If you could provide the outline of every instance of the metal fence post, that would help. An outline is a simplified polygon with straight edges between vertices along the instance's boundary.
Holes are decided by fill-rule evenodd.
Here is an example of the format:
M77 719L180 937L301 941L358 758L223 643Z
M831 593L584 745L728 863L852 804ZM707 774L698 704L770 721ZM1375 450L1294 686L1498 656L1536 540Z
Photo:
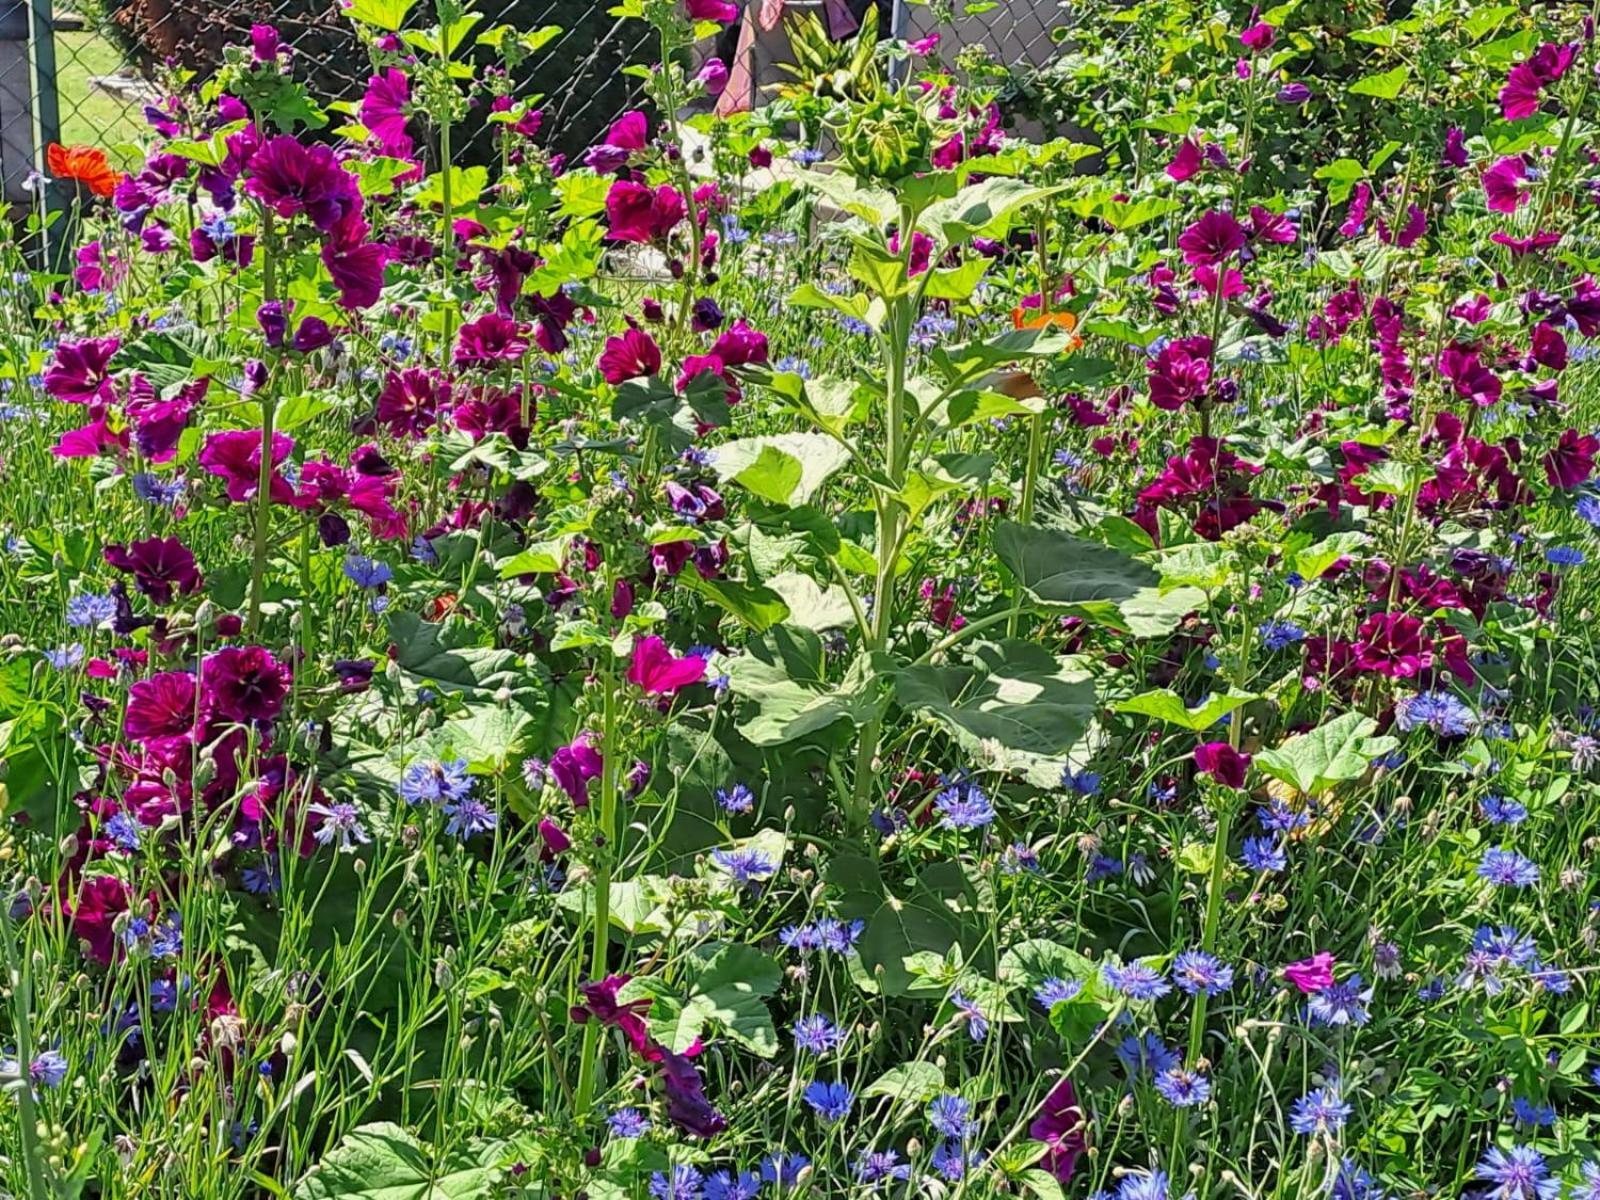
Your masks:
M34 200L27 186L28 176L36 167L32 97L34 93L29 56L29 15L26 0L0 0L0 192L6 202L27 209Z

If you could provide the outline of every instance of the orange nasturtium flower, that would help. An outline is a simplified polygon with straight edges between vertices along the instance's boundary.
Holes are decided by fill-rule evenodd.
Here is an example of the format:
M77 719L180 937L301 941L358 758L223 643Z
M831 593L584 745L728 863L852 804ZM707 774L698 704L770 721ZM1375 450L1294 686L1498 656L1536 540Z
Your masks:
M110 165L103 150L87 146L63 146L54 142L47 147L46 163L49 174L54 178L79 182L96 196L111 197L121 177Z

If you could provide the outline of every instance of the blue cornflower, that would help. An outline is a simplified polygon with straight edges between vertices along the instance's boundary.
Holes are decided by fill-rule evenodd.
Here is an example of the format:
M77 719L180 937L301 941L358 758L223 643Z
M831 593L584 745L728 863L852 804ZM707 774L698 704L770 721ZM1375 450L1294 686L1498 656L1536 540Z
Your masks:
M1529 814L1526 806L1519 802L1499 795L1489 794L1480 799L1480 810L1484 818L1492 824L1509 826L1518 824L1527 819Z
M1063 771L1062 788L1083 796L1094 796L1099 790L1102 780L1102 774L1088 771L1073 772L1069 767Z
M1278 799L1273 799L1266 808L1257 811L1258 822L1263 830L1269 832L1291 832L1309 825L1310 816L1307 812L1290 808L1286 803Z
M1600 497L1592 494L1586 494L1578 499L1575 509L1577 516L1600 531Z
M1158 1170L1146 1172L1131 1172L1122 1178L1116 1194L1116 1200L1169 1200L1169 1179L1166 1173Z
M128 852L136 851L139 847L141 839L141 831L137 820L128 813L119 811L108 820L104 830L106 835L118 848Z
M843 1042L846 1035L824 1014L814 1014L797 1020L792 1028L796 1046L817 1056L837 1049Z
M978 1123L972 1114L972 1103L963 1097L953 1094L944 1094L931 1101L926 1108L926 1116L930 1126L944 1137L963 1141L978 1129Z
M993 822L996 814L989 796L977 785L969 781L962 781L944 789L935 797L934 808L942 815L942 824L947 828L961 830L984 827Z
M933 1170L946 1182L955 1183L964 1179L969 1168L981 1161L981 1155L976 1151L966 1151L959 1141L949 1141L936 1146L931 1155L930 1164Z
M1038 852L1022 842L1016 842L1006 848L1001 857L1000 868L1005 875L1017 875L1027 871L1037 872L1040 868Z
M743 885L755 885L776 873L777 864L764 852L754 847L743 847L730 850L717 849L712 854L713 861L731 876L736 883Z
M1572 985L1570 976L1564 971L1546 964L1537 964L1530 969L1529 978L1534 987L1555 995L1566 995L1571 991Z
M1307 635L1306 630L1288 621L1274 619L1261 624L1258 628L1264 647L1269 651L1277 651L1304 640Z
M1153 1087L1175 1108L1195 1107L1205 1103L1211 1097L1211 1084L1203 1074L1180 1067L1174 1067L1156 1076Z
M35 1084L48 1088L59 1087L65 1080L69 1070L69 1065L65 1057L56 1049L42 1051L29 1065L29 1075Z
M1339 1173L1335 1180L1330 1194L1331 1200L1390 1200L1377 1181L1351 1158L1346 1157L1341 1161Z
M759 1194L762 1184L760 1177L752 1172L733 1172L726 1170L718 1170L706 1181L704 1193L705 1200L753 1200Z
M1291 1127L1296 1133L1307 1136L1334 1134L1343 1127L1352 1111L1352 1106L1343 1100L1337 1088L1319 1088L1298 1099L1292 1107L1290 1118Z
M483 801L470 796L454 802L444 804L442 810L448 817L445 827L446 833L465 842L477 834L488 833L497 827L498 814Z
M71 643L58 648L43 651L44 659L53 669L63 671L75 668L81 664L85 655L84 647L79 643Z
M1143 962L1135 962L1120 966L1107 963L1102 970L1107 983L1115 989L1134 1000L1154 1000L1171 993L1172 987L1161 972Z
M1072 1000L1082 991L1083 983L1077 980L1065 980L1058 977L1050 977L1043 980L1034 990L1034 998L1047 1011L1051 1010L1055 1004Z
M1486 926L1481 926L1473 933L1472 950L1488 955L1496 964L1524 970L1537 966L1539 956L1537 946L1533 938L1510 926L1501 926L1496 929Z
M468 773L468 761L463 758L446 763L438 760L423 760L412 763L403 774L398 789L399 796L411 805L426 803L438 805L463 800L471 793L473 782Z
M788 925L779 930L779 940L785 947L802 952L818 949L821 945L816 925Z
M809 1158L802 1154L778 1152L769 1155L761 1161L761 1176L764 1182L777 1184L783 1187L789 1187L798 1183L802 1173L810 1164Z
M178 987L175 980L167 979L159 979L151 982L150 995L151 1006L154 1011L161 1012L173 1011L176 1006Z
M1560 546L1549 547L1545 554L1545 558L1548 563L1560 567L1569 567L1582 565L1586 560L1585 554L1577 548Z
M826 1123L835 1123L843 1119L849 1112L853 1104L854 1096L847 1086L839 1082L813 1081L804 1091L803 1098Z
M840 326L848 333L859 335L864 335L871 332L871 326L864 320L849 315L842 315L838 318Z
M1469 706L1449 692L1429 691L1408 698L1399 705L1396 712L1396 723L1401 730L1408 732L1419 727L1425 727L1444 737L1464 736L1476 726L1477 718Z
M606 1119L611 1135L620 1138L637 1138L643 1136L651 1127L651 1123L647 1116L636 1108L625 1107L616 1110L608 1115Z
M865 928L865 920L857 919L846 922L830 917L818 919L815 925L815 935L820 948L829 952L842 955L848 953L855 945L860 938Z
M1476 1167L1476 1178L1497 1185L1482 1195L1488 1200L1554 1200L1561 1190L1561 1180L1550 1177L1544 1157L1531 1146L1514 1146L1507 1152L1494 1145L1488 1149Z
M352 554L344 559L343 568L344 575L360 587L366 589L375 589L393 581L393 571L387 564L364 555Z
M892 1149L864 1152L857 1158L856 1169L857 1177L863 1181L873 1183L889 1180L905 1180L910 1177L911 1167L909 1163L900 1163L898 1152Z
M1344 981L1337 981L1313 994L1307 1001L1307 1013L1313 1024L1329 1026L1362 1026L1368 1023L1370 1016L1365 1006L1371 999L1372 989L1362 990L1362 977L1357 974Z
M1600 1162L1586 1162L1581 1165L1583 1181L1575 1186L1571 1192L1569 1200L1600 1200Z
M703 1175L695 1168L687 1164L679 1164L670 1168L669 1172L653 1172L649 1186L649 1194L656 1200L700 1200L702 1193Z
M969 1035L974 1042L982 1042L987 1036L990 1027L988 1018L977 1003L958 990L950 995L949 1002L957 1011L957 1019L966 1023Z
M773 365L776 372L794 374L805 380L812 379L813 370L807 361L794 355L784 355Z
M1248 837L1244 839L1241 854L1241 860L1251 871L1266 872L1276 872L1283 871L1287 865L1286 851L1275 837Z
M1213 955L1203 951L1193 950L1178 954L1173 966L1173 977L1180 989L1192 996L1203 990L1209 996L1215 996L1227 991L1233 983L1233 970Z
M240 873L241 882L248 892L258 895L266 895L274 893L279 889L281 883L276 859L266 858L259 863L244 867Z
M1153 1032L1147 1032L1141 1037L1131 1035L1123 1039L1114 1052L1130 1074L1136 1077L1147 1071L1156 1076L1169 1072L1180 1064L1180 1057Z
M1478 876L1497 886L1520 888L1536 885L1540 878L1540 868L1530 860L1514 851L1502 848L1490 848L1484 855L1476 871Z
M1167 806L1172 804L1178 799L1178 784L1175 778L1167 776L1152 781L1148 787L1148 794L1153 803L1159 806Z
M183 944L180 913L170 913L166 920L155 926L152 931L150 947L152 956L157 959L178 957L182 952Z
M1513 1098L1512 1104L1515 1121L1519 1124L1531 1127L1550 1127L1556 1123L1557 1113L1553 1105L1536 1103L1525 1097L1518 1096Z
M1091 860L1086 875L1086 881L1091 883L1118 876L1122 874L1125 868L1121 860L1105 855L1095 855Z
M751 789L742 783L736 783L731 789L718 789L716 793L717 802L724 811L731 813L747 813L753 811L754 797Z
M411 556L416 560L426 565L436 565L438 561L438 554L429 539L422 535L417 535L412 541L410 549Z
M165 507L173 507L182 496L185 486L183 479L165 481L156 475L146 472L133 475L131 482L135 497L148 504Z
M92 593L79 593L69 598L65 610L66 623L73 628L92 629L111 621L116 616L116 602L111 596Z
M369 844L371 839L361 822L360 811L353 802L342 801L329 804L313 803L306 806L307 812L322 819L312 836L319 845L328 845L337 838L341 852L353 852L359 844Z

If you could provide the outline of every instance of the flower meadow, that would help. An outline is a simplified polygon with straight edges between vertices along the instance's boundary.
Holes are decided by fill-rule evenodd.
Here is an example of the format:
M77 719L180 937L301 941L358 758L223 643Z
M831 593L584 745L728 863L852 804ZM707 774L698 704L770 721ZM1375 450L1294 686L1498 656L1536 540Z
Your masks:
M1028 76L935 37L813 48L754 114L707 116L729 67L693 52L740 15L723 0L623 0L616 19L648 23L660 42L639 106L572 162L545 150L542 101L515 82L554 32L495 26L455 1L352 0L372 74L360 100L325 103L296 82L296 54L264 25L206 81L174 74L126 171L94 147L52 147L47 164L71 211L18 213L0 322L0 955L0 1191L20 1197L719 1200L794 1197L1596 1200L1600 1195L1597 870L1600 254L1595 17L1572 5L1083 5L1050 66ZM490 162L457 158L469 120L492 131ZM49 222L61 270L24 256ZM1022 137L1046 109L1072 138Z

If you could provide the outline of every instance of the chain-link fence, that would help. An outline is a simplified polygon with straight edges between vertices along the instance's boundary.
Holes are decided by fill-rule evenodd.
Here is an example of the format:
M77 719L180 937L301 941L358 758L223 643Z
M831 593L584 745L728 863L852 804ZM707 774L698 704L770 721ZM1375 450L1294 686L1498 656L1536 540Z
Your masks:
M180 70L204 79L222 60L224 47L247 44L252 24L272 24L295 53L295 72L321 101L358 99L369 75L367 55L335 0L0 0L0 175L7 201L27 206L29 175L42 167L45 147L52 142L101 146L119 166L131 165L148 126L144 113ZM580 153L619 114L639 100L640 82L624 68L655 59L654 34L641 22L611 17L603 0L485 0L476 6L487 22L529 29L555 24L563 31L518 71L516 95L542 95L544 141L557 152ZM1054 48L1052 32L1067 24L1064 0L1023 0L997 4L967 3L970 11L941 26L931 7L892 0L829 0L858 10L877 1L888 14L883 33L914 39L939 31L942 51L981 41L1005 62L1045 62ZM457 159L484 160L491 152L480 112L457 145ZM783 0L748 0L765 20ZM794 8L812 7L818 0L790 0Z

